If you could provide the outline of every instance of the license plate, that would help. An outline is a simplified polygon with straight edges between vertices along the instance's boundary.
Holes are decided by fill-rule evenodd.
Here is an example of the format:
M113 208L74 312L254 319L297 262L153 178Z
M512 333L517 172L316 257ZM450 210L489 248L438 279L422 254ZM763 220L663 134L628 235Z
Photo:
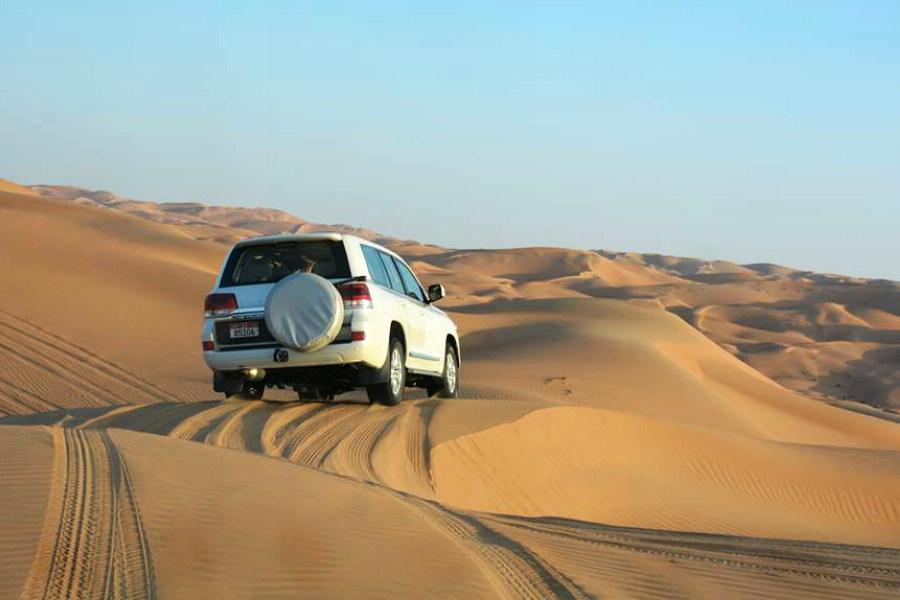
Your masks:
M257 337L259 334L259 324L256 322L243 322L239 323L234 323L230 324L229 332L230 338L235 339Z

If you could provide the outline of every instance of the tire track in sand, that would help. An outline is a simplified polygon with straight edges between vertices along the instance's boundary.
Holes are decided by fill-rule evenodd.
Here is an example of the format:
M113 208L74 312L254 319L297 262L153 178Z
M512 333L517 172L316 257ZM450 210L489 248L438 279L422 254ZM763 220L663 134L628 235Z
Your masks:
M23 600L67 598L155 598L155 578L151 557L134 490L126 463L105 432L52 427L55 453L53 483L43 531L29 575L21 596Z
M536 552L552 538L594 547L594 557L611 550L656 557L671 562L694 563L708 568L710 577L725 578L729 573L760 574L770 577L778 577L781 584L794 585L796 596L803 590L803 580L823 585L813 589L823 592L828 584L841 584L855 588L855 596L880 597L878 591L885 591L888 597L895 597L900 587L900 551L889 548L854 546L822 542L809 542L659 530L647 530L573 521L560 518L530 518L494 514L482 518L490 528L518 541Z
M436 529L464 548L494 584L498 597L529 600L549 598L581 599L590 597L566 576L523 545L487 526L477 517L447 508L420 495L432 496L427 457L427 423L432 411L412 403L391 411L383 407L351 404L302 404L284 408L255 402L214 404L187 417L172 414L177 423L170 423L169 436L217 446L249 451L288 460L316 470L329 472L360 485L373 486L418 511ZM125 425L116 421L141 408L129 408L118 414L90 423L87 427L111 427ZM105 436L104 429L78 429L78 432ZM148 560L148 577L153 580ZM53 589L66 591L62 584ZM134 569L122 568L127 573Z
M483 573L493 581L504 598L527 600L542 600L548 598L558 598L566 600L585 600L593 597L562 572L522 544L489 526L485 520L471 514L454 510L437 502L426 500L414 495L382 488L404 502L421 510L429 521L468 550L481 565Z
M135 427L126 415L139 409L130 409L95 420L88 427L122 427L151 432L167 429L168 436L224 447L269 455L320 470L372 482L430 498L434 496L429 465L430 442L427 431L433 408L426 402L411 402L391 409L359 403L294 403L284 405L255 401L210 403L187 416L171 413L172 422L164 427L154 419L152 428Z
M77 393L82 392L81 387L87 387L91 396L98 396L113 404L120 403L119 394L123 394L132 400L144 403L163 400L178 401L177 397L152 382L80 345L0 308L0 344L8 356L25 365L26 369L36 369L45 378ZM77 379L72 380L72 368L77 372Z

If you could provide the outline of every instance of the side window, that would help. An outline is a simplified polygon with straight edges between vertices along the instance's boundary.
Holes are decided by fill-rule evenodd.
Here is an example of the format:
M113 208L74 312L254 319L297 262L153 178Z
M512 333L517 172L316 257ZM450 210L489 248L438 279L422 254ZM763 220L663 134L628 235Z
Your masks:
M425 297L423 292L415 277L409 268L402 262L394 258L394 262L399 272L405 288L405 294L422 302L425 302Z
M387 273L389 279L390 285L389 287L401 294L405 294L405 292L400 275L391 257L381 252L377 252Z
M377 250L371 246L361 245L364 256L370 275L375 282L385 287L392 287L386 270Z

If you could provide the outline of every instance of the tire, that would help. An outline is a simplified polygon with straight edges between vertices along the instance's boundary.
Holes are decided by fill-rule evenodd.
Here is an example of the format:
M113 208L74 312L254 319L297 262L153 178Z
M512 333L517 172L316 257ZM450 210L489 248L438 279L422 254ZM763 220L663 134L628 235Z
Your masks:
M279 281L271 290L266 298L265 311L265 321L270 334L280 343L299 352L314 352L329 345L338 335L344 319L344 304L340 293L329 280L311 273L296 273Z
M396 338L391 338L383 369L386 375L386 382L368 385L366 389L370 402L394 407L402 401L406 382L405 351L403 344Z
M459 375L458 358L452 345L447 344L445 352L444 369L441 377L433 379L425 386L429 397L452 398L458 398L458 393Z

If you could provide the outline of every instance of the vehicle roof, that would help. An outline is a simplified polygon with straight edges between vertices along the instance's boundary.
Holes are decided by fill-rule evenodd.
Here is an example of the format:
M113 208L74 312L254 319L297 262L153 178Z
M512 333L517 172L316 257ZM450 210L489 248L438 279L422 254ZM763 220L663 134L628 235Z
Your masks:
M348 241L357 244L365 244L374 246L391 254L400 257L395 252L373 241L351 234L334 231L317 231L313 232L294 234L280 234L247 238L239 241L234 245L237 247L261 243L271 243L297 241L319 241L323 240L338 241Z
M241 246L250 244L276 242L295 241L309 241L324 240L339 241L343 239L354 238L352 235L334 231L319 231L315 232L290 234L279 234L254 237L243 239L236 243L235 246Z

